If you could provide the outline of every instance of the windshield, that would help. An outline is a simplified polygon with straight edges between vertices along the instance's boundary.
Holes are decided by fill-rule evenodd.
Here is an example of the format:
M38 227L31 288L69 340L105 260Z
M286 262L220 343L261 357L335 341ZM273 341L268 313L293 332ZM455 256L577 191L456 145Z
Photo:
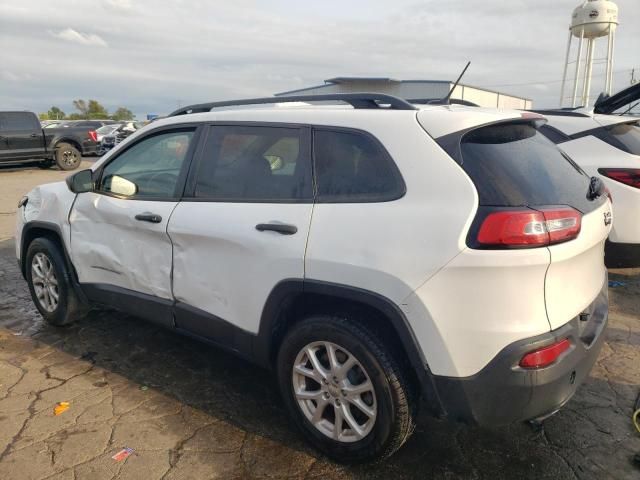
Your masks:
M114 124L116 125L106 125L101 127L96 130L97 134L103 135L107 135L117 130L120 126L119 124Z

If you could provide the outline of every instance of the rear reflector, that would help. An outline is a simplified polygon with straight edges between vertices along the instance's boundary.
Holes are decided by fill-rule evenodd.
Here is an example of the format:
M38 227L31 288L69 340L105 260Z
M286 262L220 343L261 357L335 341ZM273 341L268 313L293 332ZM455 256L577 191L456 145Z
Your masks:
M571 345L570 341L567 338L538 350L529 353L523 356L519 364L523 368L533 369L545 367L555 362L560 356L563 353L569 349Z
M608 169L604 168L597 171L606 177L635 188L640 188L640 169L632 169L614 168Z
M485 246L501 247L514 247L543 246L568 241L577 237L581 228L581 213L569 207L560 208L543 208L536 210L531 209L521 210L504 210L491 213L485 218L479 230L477 239L478 243Z
M89 138L93 141L96 142L97 140L97 132L94 130L90 130L88 133Z

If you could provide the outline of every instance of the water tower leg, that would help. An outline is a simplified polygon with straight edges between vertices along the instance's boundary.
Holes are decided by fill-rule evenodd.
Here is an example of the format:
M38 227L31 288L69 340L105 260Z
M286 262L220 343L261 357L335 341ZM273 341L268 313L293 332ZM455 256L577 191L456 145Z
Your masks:
M572 37L573 36L571 30L569 30L569 35L565 59L564 66L562 81L560 98L559 107L562 108L564 98L566 79L567 72L571 45Z
M604 84L604 91L607 95L611 95L611 39L612 33L610 28L609 30L609 35L607 35L607 67L606 76Z
M613 86L613 60L615 44L615 31L610 28L608 38L608 45L607 68L607 85L605 90L608 95L611 95Z
M583 100L582 104L584 107L588 107L589 103L590 92L592 72L593 62L594 58L593 57L594 53L595 41L594 39L589 39L588 43L587 62L585 66L585 78L583 96Z
M579 77L583 44L584 36L584 30L582 30L580 35L578 51L576 61L574 84L573 90L572 101L572 107L575 108L576 106Z

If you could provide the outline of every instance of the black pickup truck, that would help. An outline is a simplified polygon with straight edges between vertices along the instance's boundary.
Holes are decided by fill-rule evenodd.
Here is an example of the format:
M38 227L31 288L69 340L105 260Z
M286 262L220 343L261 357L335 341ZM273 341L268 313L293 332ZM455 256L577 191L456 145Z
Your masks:
M0 163L17 163L38 161L41 167L46 168L56 164L61 170L73 170L79 166L82 156L97 153L98 146L96 129L107 122L100 121L91 121L70 123L63 127L59 126L48 128L42 128L37 116L31 112L12 112L2 111L0 115Z

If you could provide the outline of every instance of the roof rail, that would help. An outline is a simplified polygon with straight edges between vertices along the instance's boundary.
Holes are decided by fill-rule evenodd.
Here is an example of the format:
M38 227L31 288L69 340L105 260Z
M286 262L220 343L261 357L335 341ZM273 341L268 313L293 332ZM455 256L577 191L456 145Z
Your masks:
M413 104L441 105L446 105L453 104L474 107L479 107L479 105L470 101L461 99L450 99L447 101L441 98L417 98L415 99L408 99L407 101Z
M417 108L407 101L394 96L384 94L372 93L335 93L335 94L271 97L225 101L197 104L183 107L171 113L168 117L194 113L198 113L207 112L214 108L233 106L268 104L302 102L335 101L341 101L349 104L356 109L367 109L384 108L383 105L389 105L388 108L398 110L416 110Z

